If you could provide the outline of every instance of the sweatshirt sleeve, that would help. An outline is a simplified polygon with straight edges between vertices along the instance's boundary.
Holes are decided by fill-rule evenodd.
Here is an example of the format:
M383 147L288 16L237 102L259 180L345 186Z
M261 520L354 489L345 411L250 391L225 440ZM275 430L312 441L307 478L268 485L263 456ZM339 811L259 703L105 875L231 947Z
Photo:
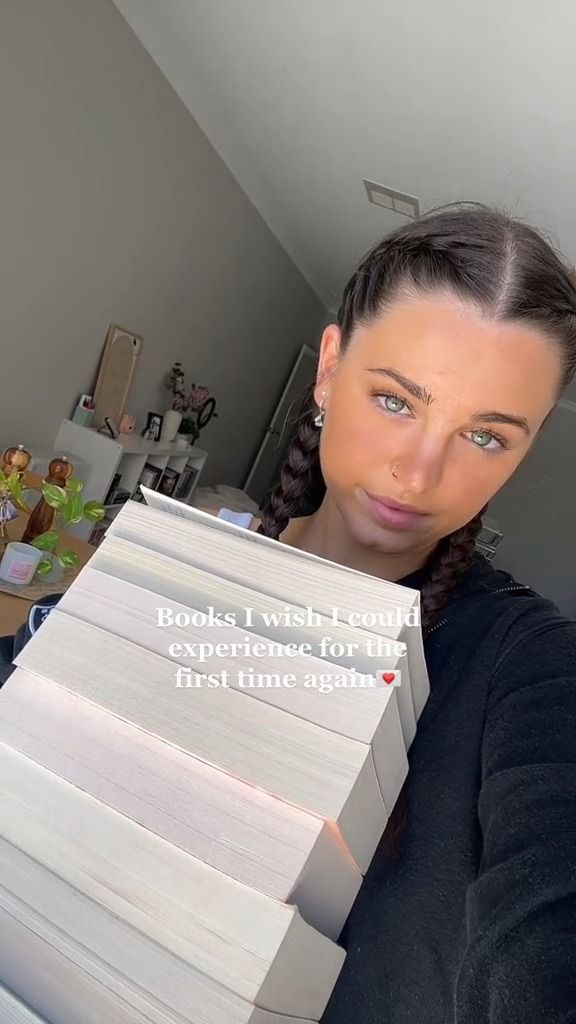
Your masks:
M554 604L534 601L510 628L505 647L495 665L486 711L482 754L478 820L482 835L482 854L476 879L467 890L467 946L460 966L455 991L455 1024L567 1024L576 1020L576 621L560 615Z

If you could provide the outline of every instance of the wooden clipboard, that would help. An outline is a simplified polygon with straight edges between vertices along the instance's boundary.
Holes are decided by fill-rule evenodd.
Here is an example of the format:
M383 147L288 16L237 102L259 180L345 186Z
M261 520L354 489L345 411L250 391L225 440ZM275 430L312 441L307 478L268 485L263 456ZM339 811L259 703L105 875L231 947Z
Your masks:
M129 390L143 342L143 338L128 331L117 325L110 325L106 338L94 393L95 408L92 425L96 427L104 426L105 417L109 417L117 428L124 412Z

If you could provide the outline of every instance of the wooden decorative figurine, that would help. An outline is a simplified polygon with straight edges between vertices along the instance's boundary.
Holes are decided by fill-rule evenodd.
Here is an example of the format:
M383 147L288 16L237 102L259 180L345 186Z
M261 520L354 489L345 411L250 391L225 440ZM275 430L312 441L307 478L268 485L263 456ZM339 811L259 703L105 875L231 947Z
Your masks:
M37 536L51 529L56 509L47 502L42 494L30 516L27 527L22 537L22 543L31 543ZM75 466L63 455L52 459L48 468L48 474L42 484L51 484L66 489L66 482L73 472Z
M12 499L8 477L16 476L22 478L24 470L28 467L31 460L31 454L21 445L6 448L2 454L0 468L3 475L0 479L0 545L4 546L7 540L6 525L10 518L9 511L9 505Z

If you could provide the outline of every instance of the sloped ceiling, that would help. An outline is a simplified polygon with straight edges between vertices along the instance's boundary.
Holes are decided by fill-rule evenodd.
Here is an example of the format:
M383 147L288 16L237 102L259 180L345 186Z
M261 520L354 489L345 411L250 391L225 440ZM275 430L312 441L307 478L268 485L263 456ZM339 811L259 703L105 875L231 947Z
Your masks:
M114 0L121 11L274 232L329 308L337 306L339 293L356 261L380 235L404 220L401 216L368 204L362 179L366 177L420 197L422 210L460 198L494 202L542 227L572 262L576 262L576 5L566 0L437 0L427 3L422 0L270 0Z

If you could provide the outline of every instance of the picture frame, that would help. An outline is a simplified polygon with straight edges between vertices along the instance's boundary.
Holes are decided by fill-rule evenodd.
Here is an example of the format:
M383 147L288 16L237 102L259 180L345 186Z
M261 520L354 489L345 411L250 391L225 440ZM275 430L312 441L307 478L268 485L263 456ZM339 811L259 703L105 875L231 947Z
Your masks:
M190 492L195 479L198 474L198 469L194 466L186 466L180 475L180 480L176 491L173 496L178 499L186 499L186 498Z
M163 474L157 489L162 494L173 497L179 481L181 474L175 470L167 466Z
M151 489L155 490L162 474L162 469L146 462L142 470L132 500L143 501L143 496L139 488L141 484Z
M164 415L154 412L147 412L147 418L146 425L141 435L146 439L156 442L160 441Z

